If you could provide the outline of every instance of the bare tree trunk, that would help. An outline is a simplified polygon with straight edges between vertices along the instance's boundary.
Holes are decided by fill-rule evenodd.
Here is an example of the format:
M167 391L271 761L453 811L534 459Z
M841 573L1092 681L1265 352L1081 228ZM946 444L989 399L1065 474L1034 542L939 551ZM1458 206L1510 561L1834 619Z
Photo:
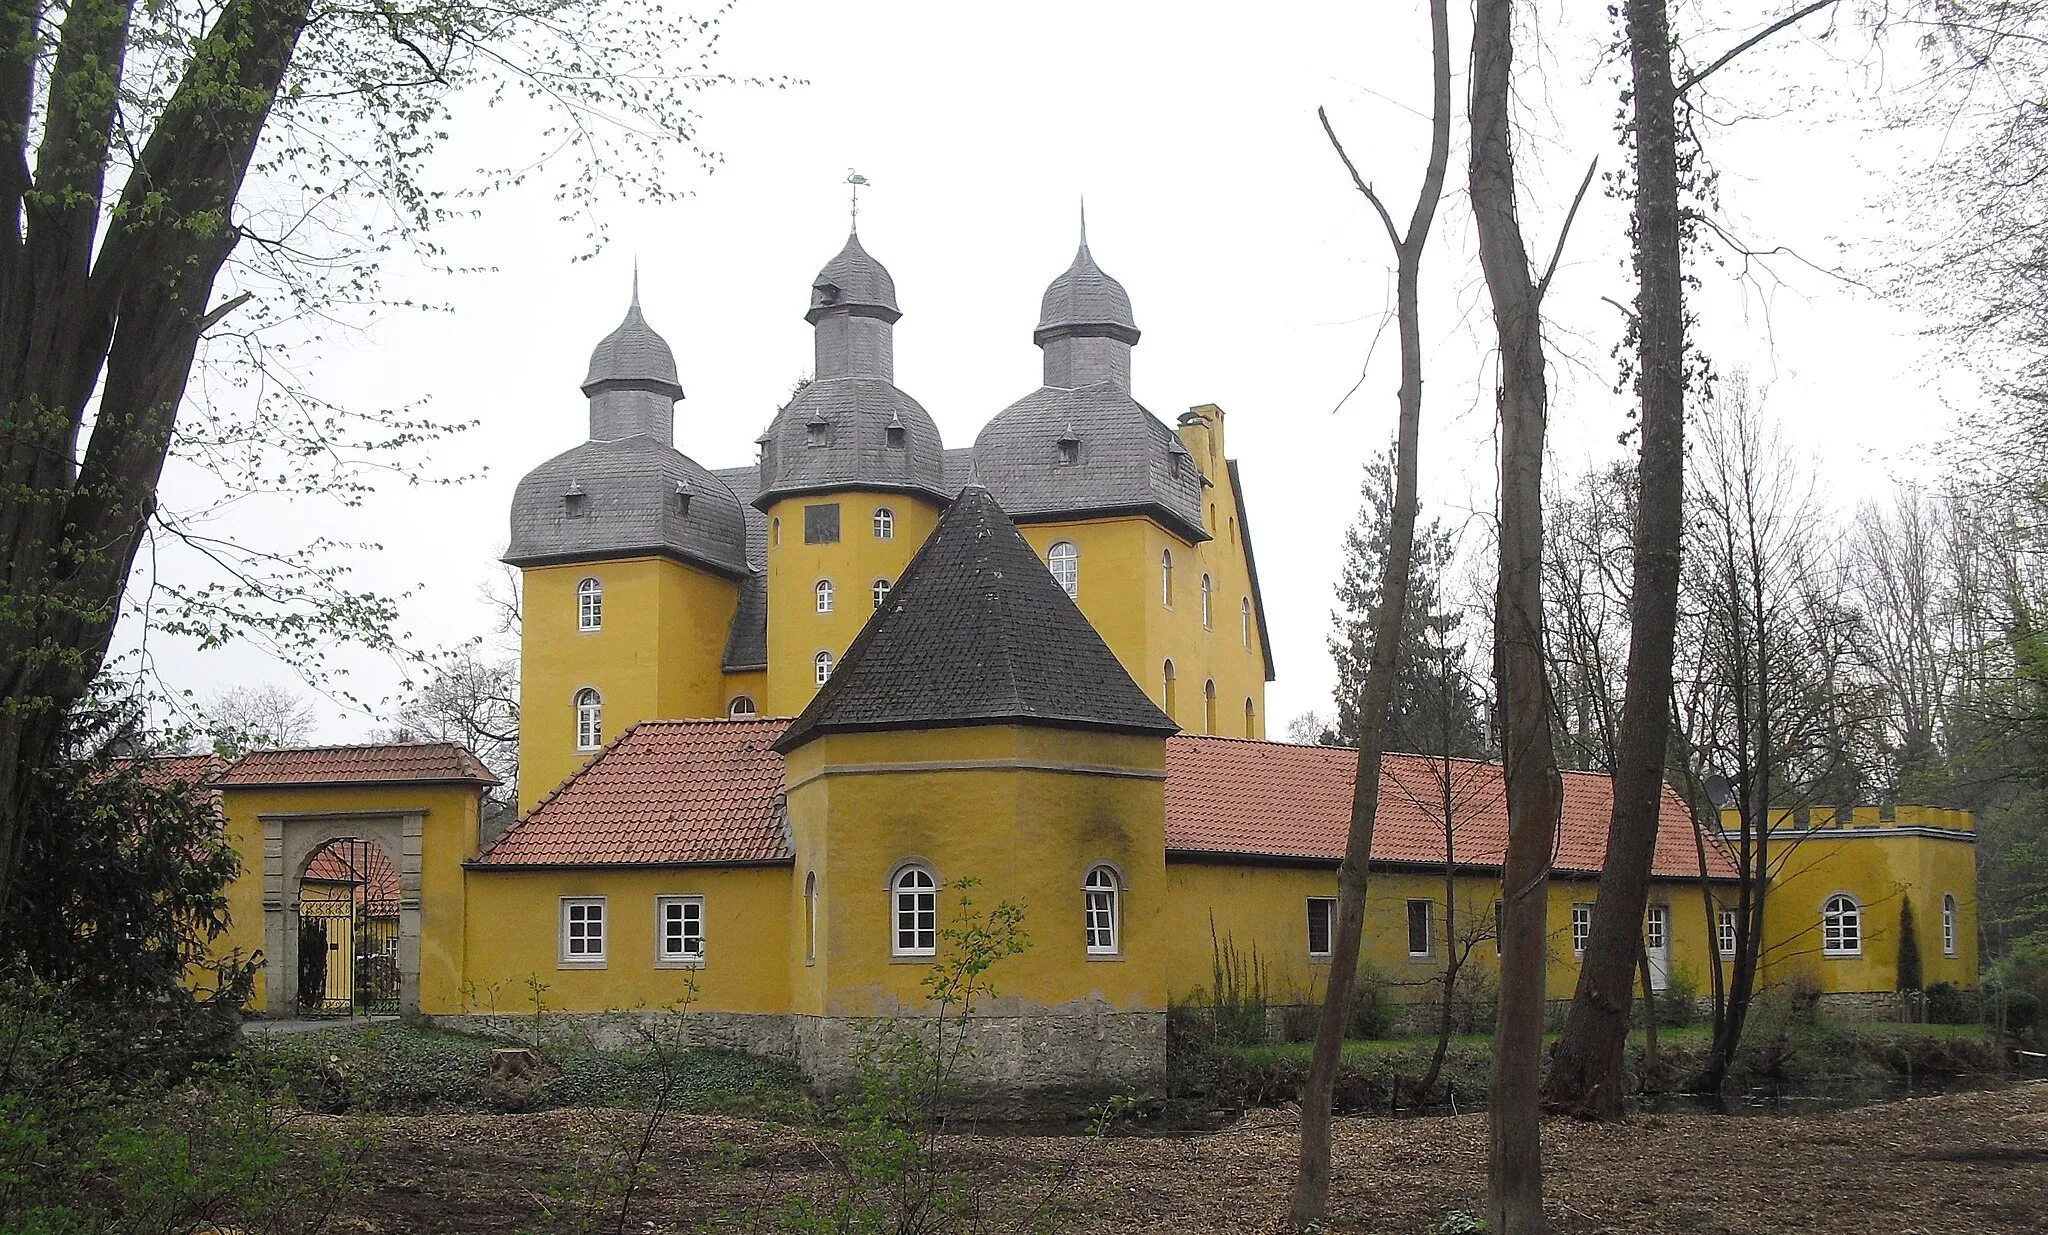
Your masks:
M1639 948L1639 972L1642 996L1645 1006L1645 1045L1642 1069L1642 1089L1647 1092L1651 1089L1660 1058L1658 1043L1658 1011L1648 954L1646 946Z
M1445 894L1445 958L1444 984L1439 1009L1437 1042L1428 1069L1417 1086L1418 1097L1426 1097L1440 1076L1452 1029L1456 984L1468 952L1460 946L1455 929L1456 870L1455 849L1456 798L1453 775L1453 759L1447 747L1438 762L1441 789L1440 816L1445 843L1444 886Z
M1401 355L1398 428L1395 449L1395 503L1374 623L1371 661L1360 692L1358 758L1346 851L1338 873L1339 905L1327 986L1309 1071L1303 1086L1299 1170L1288 1217L1295 1230L1309 1230L1325 1218L1331 1172L1331 1107L1361 943L1381 762L1412 563L1417 506L1417 457L1422 396L1422 358L1418 290L1420 263L1447 175L1451 100L1447 0L1430 0L1434 90L1431 150L1424 178L1405 236L1367 182L1360 176L1323 115L1323 125L1358 189L1377 213L1397 254L1397 314Z
M1620 1119L1625 1099L1624 1053L1630 1017L1631 986L1637 962L1658 830L1668 746L1683 523L1683 431L1685 388L1685 330L1674 86L1666 0L1626 0L1627 27L1632 69L1636 168L1635 224L1640 455L1626 690L1612 771L1614 791L1609 838L1583 963L1566 1026L1552 1053L1544 1100L1550 1110L1595 1119Z
M1488 1229L1498 1235L1522 1235L1547 1229L1542 1202L1539 1089L1546 989L1548 880L1561 794L1550 728L1542 608L1543 531L1541 482L1547 409L1539 286L1534 280L1517 214L1510 127L1513 0L1477 0L1471 86L1469 180L1481 255L1499 343L1500 496L1499 579L1496 600L1495 667L1502 714L1502 750L1508 799L1509 833L1503 867L1503 926L1499 1011L1491 1078Z

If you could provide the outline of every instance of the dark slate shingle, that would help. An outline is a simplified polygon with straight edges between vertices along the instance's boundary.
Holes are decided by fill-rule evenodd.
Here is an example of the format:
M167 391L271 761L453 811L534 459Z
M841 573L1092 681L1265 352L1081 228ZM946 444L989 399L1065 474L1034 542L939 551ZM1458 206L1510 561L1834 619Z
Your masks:
M1167 735L1179 728L1142 692L984 487L963 490L905 570L887 600L858 635L826 685L776 744L786 752L823 733L1017 722Z

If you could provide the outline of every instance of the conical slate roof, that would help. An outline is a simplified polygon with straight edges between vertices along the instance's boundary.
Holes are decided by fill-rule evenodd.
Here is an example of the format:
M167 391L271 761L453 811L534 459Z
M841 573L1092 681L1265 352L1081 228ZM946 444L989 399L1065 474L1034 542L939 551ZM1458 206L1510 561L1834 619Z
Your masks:
M673 352L663 338L645 320L640 305L636 270L630 307L622 323L600 341L592 354L582 391L591 397L607 390L650 390L678 400L684 397Z
M825 733L1016 723L1168 735L1179 729L1140 689L986 490L976 485L961 492L811 703L775 744L786 753Z
M892 323L901 317L892 276L883 265L864 250L856 233L850 235L843 249L821 269L813 282L811 305L806 317L814 325L827 312L836 308L849 308L869 316L878 316Z
M1115 338L1132 345L1140 338L1129 296L1121 284L1098 267L1087 245L1084 214L1082 218L1079 248L1072 264L1049 285L1042 299L1041 319L1033 338L1037 344L1062 335L1094 335Z

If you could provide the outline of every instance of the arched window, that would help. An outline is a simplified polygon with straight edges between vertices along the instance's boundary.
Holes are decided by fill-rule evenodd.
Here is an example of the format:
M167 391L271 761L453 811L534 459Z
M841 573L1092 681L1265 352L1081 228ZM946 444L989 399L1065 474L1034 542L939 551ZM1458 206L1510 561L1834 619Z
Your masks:
M821 651L814 656L815 679L817 685L822 687L829 679L832 673L834 664L832 654L828 651Z
M1844 956L1861 954L1860 918L1860 907L1855 899L1845 894L1838 894L1827 899L1823 912L1823 956Z
M1213 679L1208 679L1204 685L1205 727L1204 732L1212 735L1216 733L1217 710L1217 688Z
M585 578L577 585L579 631L595 631L601 629L603 612L603 590L601 582L595 578Z
M1050 547L1047 558L1048 566L1055 580L1071 598L1077 598L1078 586L1078 549L1072 542L1058 541Z
M780 539L780 519L777 517L771 521L771 547L779 547Z
M1244 704L1243 714L1244 720L1244 729L1243 736L1248 739L1256 738L1256 720L1254 702L1251 697L1247 697Z
M875 580L872 586L873 609L879 610L887 599L891 588L890 581L884 577Z
M936 878L927 868L913 865L904 868L894 877L892 891L894 929L892 933L892 956L934 956L936 952Z
M880 507L875 510L873 517L873 533L875 538L879 540L888 540L893 539L893 530L894 518L893 511L886 507Z
M757 715L757 708L755 702L749 695L737 695L732 700L729 706L729 715L734 718L748 718Z
M1170 609L1173 605L1173 561L1170 549L1162 551L1161 568L1162 602L1164 606Z
M599 749L602 745L602 704L599 692L589 687L577 692L574 701L577 726L577 745L579 750L589 751Z
M815 609L818 614L828 614L834 612L834 587L830 579L818 581L815 585Z
M1958 937L1958 899L1952 894L1944 894L1942 901L1942 934L1944 955L1956 956L1959 950Z
M1200 612L1202 624L1205 629L1210 629L1212 625L1212 584L1210 575L1205 573L1201 576L1200 585Z
M814 871L808 873L805 886L806 926L806 965L815 963L817 950L816 946L818 909L817 877Z
M1119 882L1115 871L1107 865L1097 865L1089 870L1084 881L1084 913L1086 952L1090 955L1115 955L1119 949Z
M1252 620L1252 609L1249 597L1243 597L1241 601L1240 611L1241 631L1241 643L1244 648L1249 649Z
M1174 713L1176 688L1176 669L1171 659L1167 659L1163 666L1163 708L1170 718Z

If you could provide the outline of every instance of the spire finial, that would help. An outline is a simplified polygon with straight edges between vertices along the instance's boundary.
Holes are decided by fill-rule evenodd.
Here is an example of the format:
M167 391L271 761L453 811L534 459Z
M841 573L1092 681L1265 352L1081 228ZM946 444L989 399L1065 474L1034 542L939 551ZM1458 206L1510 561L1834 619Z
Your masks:
M857 236L858 200L859 188L868 184L869 180L849 166L845 182L851 187L851 204L850 208L851 222L850 233Z
M639 275L637 255L633 257L632 272L632 286L630 307L634 309L640 308L639 284Z
M1080 198L1080 249L1087 250L1085 197L1083 193Z

